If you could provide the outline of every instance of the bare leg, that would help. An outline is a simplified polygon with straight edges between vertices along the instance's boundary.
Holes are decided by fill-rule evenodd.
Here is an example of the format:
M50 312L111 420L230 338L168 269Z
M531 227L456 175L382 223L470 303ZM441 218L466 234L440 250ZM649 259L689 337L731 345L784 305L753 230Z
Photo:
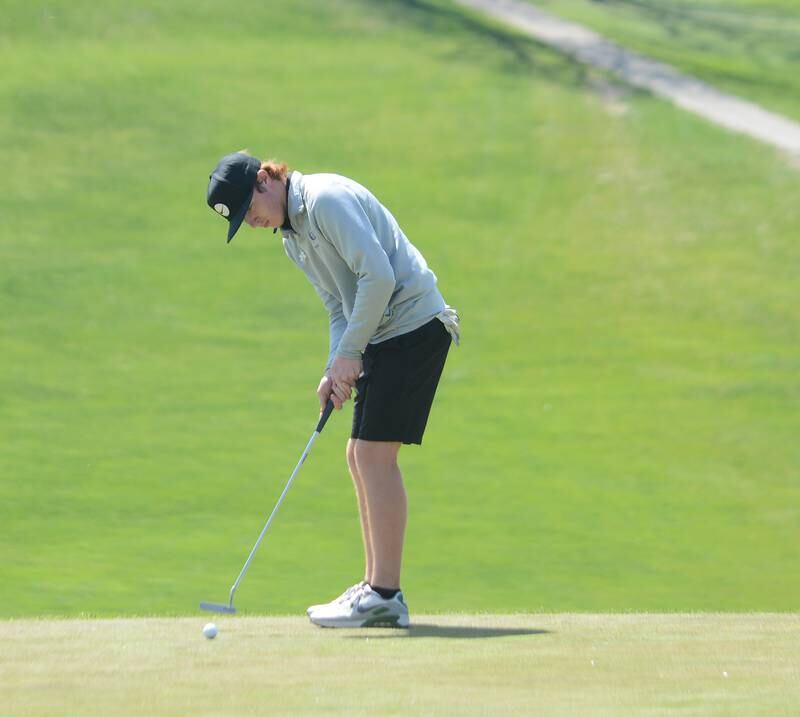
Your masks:
M399 589L404 536L407 516L407 498L397 458L401 443L355 440L352 450L365 499L365 506L368 517L367 526L372 553L371 570L366 580L371 584L390 589Z
M355 486L358 502L365 556L365 571L364 580L368 582L370 578L373 565L373 553L370 541L369 517L364 487L356 464L355 455L355 440L349 439L346 452L349 469Z

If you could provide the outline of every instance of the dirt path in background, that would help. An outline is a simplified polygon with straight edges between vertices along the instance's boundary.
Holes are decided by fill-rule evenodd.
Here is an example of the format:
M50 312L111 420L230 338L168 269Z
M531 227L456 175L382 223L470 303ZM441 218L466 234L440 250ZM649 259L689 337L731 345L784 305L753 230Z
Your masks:
M456 0L460 5L484 12L513 26L540 41L584 63L612 73L634 87L644 89L718 125L747 135L790 153L796 158L800 158L800 124L764 109L752 103L722 92L669 66L621 48L597 34L579 25L558 19L521 0Z

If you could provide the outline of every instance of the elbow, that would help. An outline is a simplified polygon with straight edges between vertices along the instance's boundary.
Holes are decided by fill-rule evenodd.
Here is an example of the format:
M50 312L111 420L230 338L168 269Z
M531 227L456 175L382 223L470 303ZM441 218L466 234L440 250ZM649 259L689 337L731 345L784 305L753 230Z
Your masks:
M375 272L370 278L376 287L379 287L381 290L390 294L394 292L396 285L396 278L392 268L387 262L387 266L383 267L380 271Z
M364 290L372 296L384 295L389 296L393 294L396 287L396 280L393 272L390 267L388 271L372 272L360 275L359 282L359 290Z
M396 281L393 273L391 273L387 276L382 276L376 283L380 288L382 292L390 296L394 293L396 286Z

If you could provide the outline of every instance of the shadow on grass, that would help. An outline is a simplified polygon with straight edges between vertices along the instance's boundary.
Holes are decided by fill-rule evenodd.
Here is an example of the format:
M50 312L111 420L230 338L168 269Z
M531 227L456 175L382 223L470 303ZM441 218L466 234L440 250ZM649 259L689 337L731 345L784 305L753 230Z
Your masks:
M800 25L796 12L763 6L750 7L731 4L729 0L707 0L703 2L666 3L661 0L591 0L629 19L637 19L651 27L661 27L664 38L651 38L650 43L663 43L665 52L670 53L681 47L693 51L699 66L689 71L701 72L710 82L729 80L746 85L770 86L774 91L789 92L797 89L797 73L792 74L789 69L797 62ZM508 73L530 75L565 86L585 88L591 83L592 71L586 65L511 27L482 13L453 4L452 0L370 0L370 11L380 11L429 34L463 38L457 50L448 58L452 61L478 61L485 65L491 53L502 61L501 68ZM744 52L750 63L743 69L740 61ZM779 67L771 69L776 59Z
M494 48L504 60L503 67L507 72L539 75L543 79L573 86L582 86L586 84L589 72L585 65L570 57L557 52L543 43L481 13L456 6L446 0L370 0L370 10L386 13L401 23L411 24L421 31L434 35L445 35L462 39L459 48L450 58L453 62L478 60L484 65L487 60L487 51Z
M413 624L407 629L382 629L370 630L368 634L346 635L347 639L390 638L432 638L466 639L492 638L514 636L525 636L551 634L549 630L518 628L501 628L481 627L426 624Z

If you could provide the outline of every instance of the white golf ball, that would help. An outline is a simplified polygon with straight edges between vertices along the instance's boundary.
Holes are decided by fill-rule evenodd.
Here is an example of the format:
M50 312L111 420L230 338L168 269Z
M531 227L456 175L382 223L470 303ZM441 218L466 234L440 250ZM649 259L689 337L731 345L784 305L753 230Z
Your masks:
M208 639L212 639L216 637L218 630L214 623L209 623L204 626L203 631L204 636Z

